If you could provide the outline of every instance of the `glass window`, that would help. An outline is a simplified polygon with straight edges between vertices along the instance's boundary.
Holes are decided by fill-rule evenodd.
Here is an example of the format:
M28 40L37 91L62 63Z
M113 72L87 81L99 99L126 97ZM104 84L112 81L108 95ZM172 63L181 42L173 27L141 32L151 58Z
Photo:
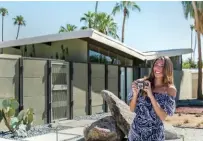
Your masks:
M126 68L122 67L119 69L121 70L120 81L120 90L121 100L125 101L125 69Z
M133 64L133 63L132 59L128 59L127 57L122 56L110 51L104 49L95 45L91 44L89 44L89 56L90 62L100 63L109 64L113 64L127 66L132 66Z

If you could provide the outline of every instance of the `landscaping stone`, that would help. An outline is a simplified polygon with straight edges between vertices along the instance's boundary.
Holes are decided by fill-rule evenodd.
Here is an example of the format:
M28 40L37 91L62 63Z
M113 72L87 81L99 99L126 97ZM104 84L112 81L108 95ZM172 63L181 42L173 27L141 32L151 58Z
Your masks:
M122 141L125 135L123 133L120 129L121 128L117 127L116 122L112 116L107 116L89 125L84 128L84 137L86 141Z
M111 112L111 115L115 118L116 122L116 123L123 132L125 135L129 135L128 134L130 127L131 123L132 123L135 116L135 113L130 111L130 108L125 102L121 100L115 95L109 91L105 90L104 89L101 93L102 96L105 101L106 101Z

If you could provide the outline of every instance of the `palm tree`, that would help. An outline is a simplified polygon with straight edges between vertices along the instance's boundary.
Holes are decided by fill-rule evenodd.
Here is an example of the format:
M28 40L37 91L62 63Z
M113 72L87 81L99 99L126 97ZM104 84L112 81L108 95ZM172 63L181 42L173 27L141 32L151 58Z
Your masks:
M24 16L18 15L20 16L15 16L17 17L13 18L14 22L14 25L18 25L18 27L16 39L17 41L19 33L21 25L22 26L26 26L26 22L23 17Z
M113 18L109 15L106 13L103 12L99 13L96 15L95 20L97 24L95 26L96 30L98 30L100 32L110 36L116 39L119 39L119 35L118 37L117 32L118 26L117 28L117 23L115 23Z
M84 17L81 18L80 21L84 21L85 22L85 26L82 26L81 29L85 30L83 29L93 28L98 31L102 33L110 36L116 39L116 38L119 39L118 34L117 36L117 32L118 26L117 28L117 23L115 23L113 18L109 15L108 14L103 12L95 14L95 13L89 11L89 12L84 14ZM94 24L95 22L97 24ZM94 28L93 26L94 25Z
M0 7L0 13L2 16L2 43L3 41L3 36L4 22L4 18L7 14L8 16L8 10L7 9L2 7L1 9Z
M93 28L94 27L95 17L95 13L90 11L87 12L89 13L85 13L83 17L80 18L80 22L84 22L85 24L86 25L80 28L82 29Z
M130 10L136 10L140 12L141 10L139 6L134 2L130 1L122 1L118 3L118 1L113 9L112 14L114 15L119 12L122 11L123 13L123 17L122 32L122 42L124 42L124 36L125 26L126 18L129 18L130 12Z
M201 39L200 34L203 34L203 10L202 8L203 2L199 1L198 2L192 1L183 1L182 3L185 17L187 20L189 16L194 19L194 27L197 32L198 46L198 86L197 95L198 99L203 99L202 90L202 63L201 46Z
M66 24L66 27L62 26L60 27L59 32L59 33L64 32L70 32L75 30L76 28L77 30L77 26L69 24Z

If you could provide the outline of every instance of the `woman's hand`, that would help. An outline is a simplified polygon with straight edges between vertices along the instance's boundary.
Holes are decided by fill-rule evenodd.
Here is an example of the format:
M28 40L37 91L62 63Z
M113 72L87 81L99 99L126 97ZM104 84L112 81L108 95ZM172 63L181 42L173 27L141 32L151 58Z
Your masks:
M138 95L139 90L138 90L136 85L136 81L132 82L132 93L131 97L132 95L129 105L131 112L134 112L135 108L136 108Z
M132 84L132 87L133 97L137 97L138 95L139 89L137 89L136 82L135 80Z
M144 82L149 83L147 84L149 85L144 87L144 91L146 92L148 97L150 98L153 97L151 86L151 85L150 81L147 80Z

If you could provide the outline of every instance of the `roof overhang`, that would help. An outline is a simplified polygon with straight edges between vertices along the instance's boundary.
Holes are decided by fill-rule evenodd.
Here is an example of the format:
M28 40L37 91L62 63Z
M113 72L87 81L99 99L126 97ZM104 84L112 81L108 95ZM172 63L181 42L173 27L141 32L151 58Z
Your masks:
M153 51L143 52L144 56L145 54L146 60L152 60L158 58L156 57L165 56L171 57L174 56L180 56L180 55L192 53L194 51L190 48L184 48L180 49L171 49L167 50Z
M34 37L26 38L15 40L5 41L0 43L0 48L3 48L20 46L34 44L52 42L65 40L76 39L89 38L96 41L109 46L110 47L125 53L129 55L140 59L141 60L145 60L145 57L143 53L129 47L128 47L124 44L112 38L97 31L92 29L87 29L89 30L81 30L77 31L69 32L54 34L47 35Z
M106 45L112 49L114 49L124 53L133 57L138 58L141 60L152 60L160 56L169 56L169 57L173 56L177 56L190 53L192 52L192 49L179 49L163 50L159 51L141 52L139 51L126 45L123 43L95 30L91 29L87 29L89 30L82 30L69 32L53 34L40 36L34 37L25 38L16 40L5 41L0 43L0 48L17 47L25 45L37 44L42 43L48 43L58 41L74 39L84 39L88 38L95 41Z

